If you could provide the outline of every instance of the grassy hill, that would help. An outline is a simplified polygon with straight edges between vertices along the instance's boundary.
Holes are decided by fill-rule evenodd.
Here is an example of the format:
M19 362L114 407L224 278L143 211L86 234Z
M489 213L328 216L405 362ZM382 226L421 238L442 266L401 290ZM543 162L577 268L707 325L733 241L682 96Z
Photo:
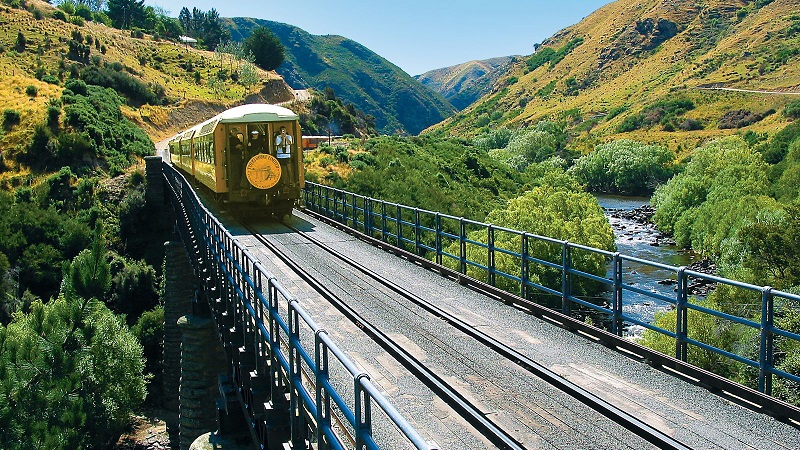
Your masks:
M544 119L558 120L570 125L574 134L573 145L586 151L601 142L622 138L662 143L677 151L689 149L710 138L736 133L773 133L787 124L779 112L787 102L799 99L800 85L800 14L795 0L673 0L619 0L605 6L575 25L564 29L542 43L535 54L519 60L494 87L492 92L461 113L432 128L456 135L469 135L486 128L527 126ZM733 88L758 92L728 91L720 88Z
M225 19L234 40L244 40L255 27L262 26L267 28L277 36L286 49L286 56L283 63L277 70L291 86L297 89L312 87L321 91L328 87L332 88L337 96L375 117L376 128L383 133L407 133L414 134L450 116L455 110L443 97L419 83L399 68L360 44L340 36L332 35L321 36L312 35L292 25L252 18Z
M429 71L420 75L413 76L417 80L440 94L458 109L464 109L484 95L490 92L493 85L508 69L510 64L514 62L515 57L507 56L478 61L477 60L449 67Z
M141 33L119 30L105 25L68 16L66 21L54 18L55 7L40 0L28 0L24 8L0 7L0 82L3 86L0 95L3 109L17 112L20 120L12 126L5 125L0 133L0 147L7 168L19 170L13 159L24 147L32 136L34 125L44 120L48 106L58 101L66 81L89 69L107 75L155 96L146 101L130 99L122 108L123 114L146 131L154 141L170 136L180 129L209 117L227 106L241 101L249 95L272 103L294 99L291 89L275 72L257 71L261 81L247 88L228 79L219 82L221 74L230 74L230 63L219 59L213 52L203 51ZM20 35L24 38L24 46L19 45Z

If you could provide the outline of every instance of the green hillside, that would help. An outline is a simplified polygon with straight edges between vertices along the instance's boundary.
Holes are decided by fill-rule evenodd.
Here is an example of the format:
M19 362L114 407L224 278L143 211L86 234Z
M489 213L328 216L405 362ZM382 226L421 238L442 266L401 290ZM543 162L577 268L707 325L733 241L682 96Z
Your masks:
M321 91L331 87L337 96L375 118L376 127L380 132L389 134L400 133L417 134L422 130L449 117L455 110L443 97L422 85L399 68L360 44L340 36L330 35L322 36L312 35L294 26L265 20L249 18L234 18L224 20L230 29L232 39L238 41L246 38L255 27L262 26L267 28L277 36L286 49L284 62L276 71L295 89L314 88Z
M414 78L443 96L458 109L463 109L476 101L481 97L489 93L497 80L504 75L516 58L512 56L507 56L478 61L473 61L453 66L429 71L420 75L416 75Z
M711 138L748 131L772 134L787 124L786 118L774 113L798 97L800 82L800 16L796 0L674 0L619 0L605 6L575 25L562 30L543 42L536 53L518 61L497 84L494 91L461 113L432 128L455 135L474 134L479 130L500 127L523 127L547 119L564 122L572 129L574 146L586 151L598 143L620 138L628 138L667 145L674 150L686 151Z

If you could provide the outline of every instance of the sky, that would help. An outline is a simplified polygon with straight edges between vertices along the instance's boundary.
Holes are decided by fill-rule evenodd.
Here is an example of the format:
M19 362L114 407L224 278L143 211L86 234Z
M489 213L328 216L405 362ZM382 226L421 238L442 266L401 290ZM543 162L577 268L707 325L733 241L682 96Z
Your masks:
M296 26L314 35L339 35L360 43L413 76L431 70L455 65L470 61L510 55L528 55L534 52L534 44L540 43L560 30L576 23L612 0L370 0L298 0L278 2L267 0L229 0L224 2L205 0L145 0L145 4L164 8L174 18L183 7L205 11L215 8L222 17L249 17L280 22Z

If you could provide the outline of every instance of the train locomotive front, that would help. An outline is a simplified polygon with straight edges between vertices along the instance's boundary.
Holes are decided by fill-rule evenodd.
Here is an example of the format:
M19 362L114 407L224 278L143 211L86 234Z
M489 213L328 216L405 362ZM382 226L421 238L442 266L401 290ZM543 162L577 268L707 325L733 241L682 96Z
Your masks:
M268 104L249 104L232 108L175 136L169 143L170 159L173 164L215 194L217 198L241 213L265 213L280 217L290 214L304 187L304 173L302 152L300 148L301 134L298 115L286 108Z

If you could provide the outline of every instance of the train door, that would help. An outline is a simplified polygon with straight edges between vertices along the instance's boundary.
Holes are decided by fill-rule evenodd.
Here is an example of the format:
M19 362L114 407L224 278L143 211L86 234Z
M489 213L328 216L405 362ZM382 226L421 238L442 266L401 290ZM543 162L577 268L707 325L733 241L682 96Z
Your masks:
M227 141L226 145L227 153L227 182L228 192L238 192L241 187L241 181L243 176L243 172L245 143L245 130L243 125L227 125Z
M245 166L250 158L260 153L269 154L269 135L268 128L266 123L252 123L247 125L247 140L245 162Z
M298 159L298 139L302 139L295 125L296 122L286 121L288 122L277 122L273 124L273 141L275 149L275 155L279 162L282 170L281 181L281 185L286 187L297 183L298 172L295 166Z

